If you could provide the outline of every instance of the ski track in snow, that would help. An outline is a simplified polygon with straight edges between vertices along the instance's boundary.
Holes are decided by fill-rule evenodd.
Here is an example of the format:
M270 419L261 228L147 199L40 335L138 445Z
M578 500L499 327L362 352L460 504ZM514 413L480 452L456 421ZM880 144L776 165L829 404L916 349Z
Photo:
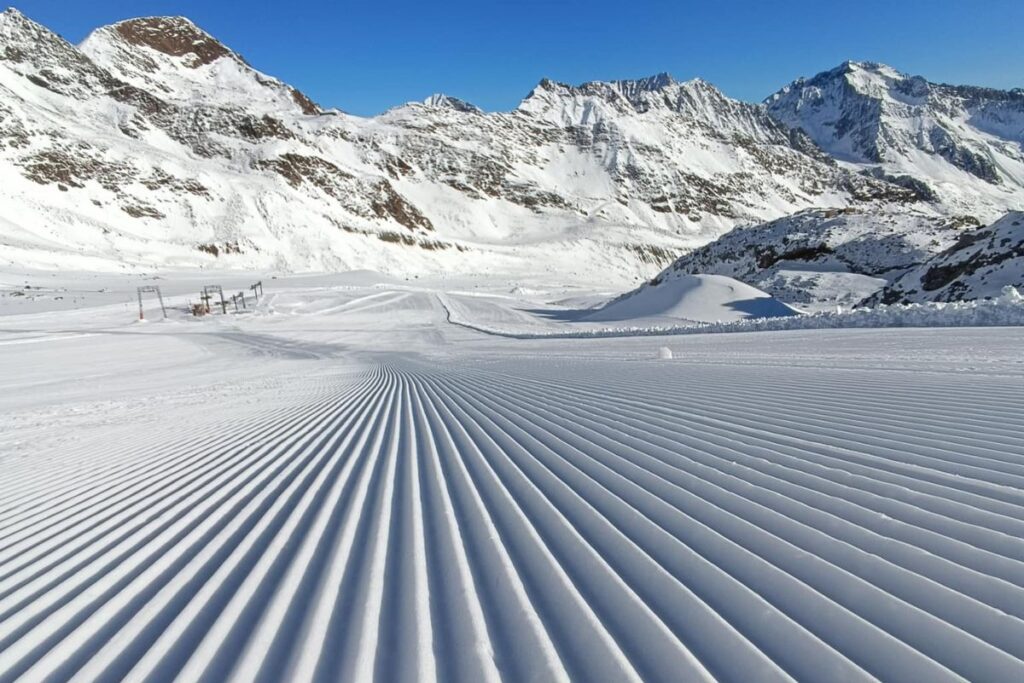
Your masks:
M10 458L0 479L0 681L565 680L604 681L755 680L1024 681L1024 413L1020 373L1005 375L816 366L662 361L596 354L551 357L492 353L426 357L384 352L354 363L283 338L237 332L226 340L258 354L273 350L294 367L332 365L294 380L301 399L167 439L133 431L115 442L84 441L67 447L67 468ZM368 298L318 311L362 309L375 301Z

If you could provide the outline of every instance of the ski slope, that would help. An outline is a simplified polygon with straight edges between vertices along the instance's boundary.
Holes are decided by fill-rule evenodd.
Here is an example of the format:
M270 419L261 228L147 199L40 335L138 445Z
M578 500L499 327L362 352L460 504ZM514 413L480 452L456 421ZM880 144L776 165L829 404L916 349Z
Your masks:
M444 299L470 300L471 283L407 283L355 276L270 280L258 310L236 316L132 324L128 280L106 283L94 306L65 311L0 308L0 389L0 681L88 680L279 681L765 680L1016 681L1024 677L1024 328L821 330L650 338L517 340L491 336L447 322ZM490 282L477 293L494 309L502 289ZM183 304L185 287L163 280L173 307ZM536 290L536 307L555 295ZM509 317L527 305L508 303Z

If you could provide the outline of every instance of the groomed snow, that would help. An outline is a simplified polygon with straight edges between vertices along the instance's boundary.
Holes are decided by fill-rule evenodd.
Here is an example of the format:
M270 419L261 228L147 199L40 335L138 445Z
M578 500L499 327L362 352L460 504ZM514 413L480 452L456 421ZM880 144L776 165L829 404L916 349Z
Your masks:
M0 681L87 680L280 681L767 680L1018 681L1024 676L1024 328L847 329L606 339L506 339L450 323L451 307L493 320L521 320L558 308L547 302L590 300L583 291L466 280L400 282L371 274L263 279L267 294L248 313L191 320L178 310L200 285L220 281L231 293L251 283L243 274L162 274L159 280L82 274L7 273L0 315ZM169 298L171 319L137 323L133 287L156 282Z

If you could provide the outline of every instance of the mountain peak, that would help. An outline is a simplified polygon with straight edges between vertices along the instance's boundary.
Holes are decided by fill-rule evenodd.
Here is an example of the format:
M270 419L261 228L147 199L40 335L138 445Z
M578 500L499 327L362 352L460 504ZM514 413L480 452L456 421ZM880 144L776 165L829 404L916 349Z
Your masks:
M466 113L483 113L480 108L464 100L441 93L433 93L421 103L429 107L445 109L450 109Z
M765 100L766 103L778 97L779 93L784 93L795 88L800 88L804 86L818 86L841 79L854 86L864 81L871 81L875 75L887 79L902 79L906 76L894 68L880 62L847 60L836 67L821 72L809 78L801 76L783 88L779 92Z
M839 68L847 72L856 71L867 71L877 73L896 73L895 69L883 63L871 61L847 60L841 64Z
M34 21L14 7L9 7L0 13L0 26L6 35L12 32L24 32L27 30L34 33L44 33L51 34L50 30Z
M82 53L121 80L150 92L164 99L191 103L200 102L222 106L255 108L267 113L298 109L302 114L315 115L321 113L319 107L300 91L256 70L240 56L186 17L180 16L154 16L130 19L96 29L78 47Z
M664 89L676 83L675 79L667 72L662 72L654 75L638 79L626 79L613 81L613 83L623 89L638 91L656 91Z
M0 14L0 20L9 21L20 21L30 23L35 23L16 8L12 7L9 7Z
M111 28L126 42L133 45L143 46L174 57L184 57L186 65L194 69L233 54L230 50L187 18L180 16L162 16L137 18L115 23Z
M882 63L869 61L856 61L848 60L835 70L841 72L846 79L854 85L870 82L880 83L903 80L909 77L908 76L894 68Z
M919 76L911 76L881 63L849 61L809 79L798 79L764 101L769 113L788 127L801 129L829 154L847 162L881 164L883 173L912 177L920 172L919 155L927 155L938 168L944 168L940 181L947 187L946 195L956 195L964 205L973 205L978 195L999 197L1007 187L1019 186L1021 158L1015 149L989 145L988 135L1021 142L1024 104L1006 91L934 84ZM969 128L956 121L970 121Z

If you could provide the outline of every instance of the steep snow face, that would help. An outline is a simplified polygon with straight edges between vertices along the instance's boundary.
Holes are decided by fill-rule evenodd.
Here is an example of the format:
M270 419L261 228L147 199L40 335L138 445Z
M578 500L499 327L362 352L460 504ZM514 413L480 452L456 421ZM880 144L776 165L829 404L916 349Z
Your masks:
M1005 287L1024 288L1024 212L1009 213L993 224L963 234L955 244L899 277L889 286L866 301L866 305L901 303L944 302L994 298L1001 296Z
M762 107L730 99L712 85L700 79L678 82L666 73L647 78L606 82L589 82L576 87L544 79L519 106L517 110L568 127L587 125L598 121L649 114L652 120L659 120L666 114L672 115L670 119L701 130L703 134L724 137L739 135L761 143L789 145L788 131L769 116Z
M1007 210L1024 207L1024 90L1002 91L977 87L934 84L921 77L902 74L888 66L870 63L849 62L809 79L799 79L765 100L768 112L788 126L802 130L820 146L840 160L873 170L879 175L908 176L926 183L941 202L958 212L978 213L982 219L993 219Z
M628 322L641 325L687 321L712 323L797 315L798 311L775 299L763 291L732 278L720 275L694 275L675 273L667 277L660 277L616 299L581 319L586 322Z
M44 27L32 21L12 7L0 13L0 68L23 81L13 88L6 78L3 83L4 89L1 101L5 108L15 106L23 90L42 89L33 91L40 99L46 99L49 93L74 97L85 97L100 89L111 86L110 76L73 46Z
M964 231L978 225L971 217L941 217L920 212L848 209L812 209L766 223L734 229L716 240L677 259L659 278L677 274L713 273L733 277L755 286L784 301L814 309L843 304L854 305L906 271L954 244Z
M149 17L125 21L95 30L79 47L82 52L119 79L146 90L161 98L183 102L244 108L252 112L289 112L313 115L320 113L319 108L301 92L252 68L238 55L184 17Z

